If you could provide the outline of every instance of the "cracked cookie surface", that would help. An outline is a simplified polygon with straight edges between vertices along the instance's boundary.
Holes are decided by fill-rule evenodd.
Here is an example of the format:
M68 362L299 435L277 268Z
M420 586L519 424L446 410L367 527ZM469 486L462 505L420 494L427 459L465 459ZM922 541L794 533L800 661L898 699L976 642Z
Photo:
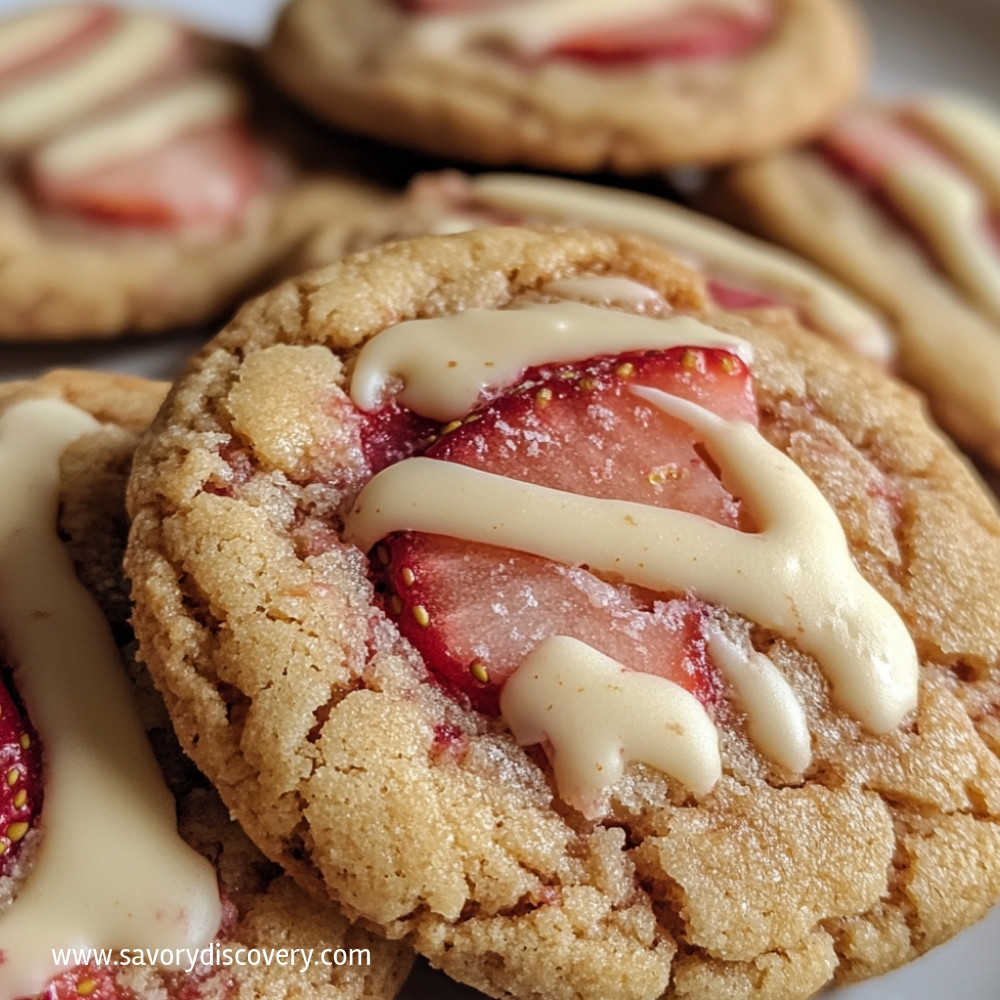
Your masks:
M179 380L139 453L129 492L133 526L128 555L141 648L185 746L262 849L306 885L329 893L394 937L405 937L447 973L488 993L534 997L807 997L828 982L865 978L906 962L982 916L1000 893L998 666L1000 630L988 600L1000 573L1000 528L994 506L962 461L926 421L916 396L881 373L801 331L780 311L754 321L709 310L701 280L657 247L637 239L592 233L488 229L380 247L294 281L247 305ZM645 764L628 766L599 818L589 819L563 802L542 749L519 747L502 720L473 710L438 683L377 597L365 553L343 539L345 515L370 476L348 387L360 346L385 328L409 320L547 301L547 285L594 277L627 279L654 291L665 313L686 312L750 344L760 434L804 472L837 512L854 564L906 624L920 661L919 707L891 732L875 736L836 704L823 671L793 641L753 624L748 633L787 680L804 711L811 739L811 762L800 774L783 771L756 750L742 712L720 713L721 778L701 797Z

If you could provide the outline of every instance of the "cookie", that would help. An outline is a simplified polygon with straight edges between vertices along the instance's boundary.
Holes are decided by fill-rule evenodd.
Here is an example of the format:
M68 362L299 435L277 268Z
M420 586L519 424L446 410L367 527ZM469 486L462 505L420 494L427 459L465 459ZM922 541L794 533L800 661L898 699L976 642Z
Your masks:
M128 492L132 526L127 554L140 648L184 744L262 850L458 979L492 995L544 997L806 997L827 983L868 977L912 959L983 915L1000 892L998 673L1000 629L990 601L1000 574L1000 524L991 501L906 388L778 315L765 323L708 309L701 280L658 245L641 238L568 230L485 229L387 244L300 278L247 305L180 378L138 452Z
M24 13L0 23L0 148L5 160L0 183L0 339L69 339L154 331L212 320L262 281L320 218L332 218L380 195L382 189L352 173L350 146L344 144L344 168L306 174L291 147L267 124L290 112L272 108L275 99L258 94L246 51L202 37L162 15L80 3Z
M252 846L205 781L180 751L148 676L130 657L127 588L119 565L125 534L124 487L136 434L151 419L167 388L162 383L77 371L60 371L31 382L0 385L0 461L5 485L0 572L5 598L0 621L4 659L0 689L3 766L0 940L0 986L5 996L96 997L106 1000L126 996L258 998L307 994L337 1000L394 996L411 964L406 950L352 926L333 905L314 901ZM131 669L131 685L121 663L117 640Z
M814 146L757 160L717 175L703 194L703 207L812 259L883 310L899 334L899 372L927 396L936 419L965 448L993 466L1000 464L1000 393L994 373L1000 362L1000 259L991 236L992 216L1000 205L1000 183L995 152L1000 146L1000 128L994 115L962 98L928 97L897 105L865 107L845 117Z
M880 316L835 281L803 259L675 203L656 196L572 180L537 175L485 173L472 176L451 170L417 176L403 196L348 220L339 220L317 232L304 246L298 262L302 271L337 260L348 249L363 249L388 240L435 233L457 232L483 225L573 225L609 227L643 234L658 240L703 275L710 300L723 309L792 309L804 325L852 352L887 367L895 354L894 338Z
M263 57L276 82L318 115L343 127L439 155L490 165L513 164L574 172L609 171L630 176L678 165L719 163L761 153L815 133L851 98L863 74L865 39L853 7L838 0L733 0L712 4L698 0L576 4L562 0L537 0L533 3L435 3L430 0L380 0L362 5L345 0L293 0L283 10Z

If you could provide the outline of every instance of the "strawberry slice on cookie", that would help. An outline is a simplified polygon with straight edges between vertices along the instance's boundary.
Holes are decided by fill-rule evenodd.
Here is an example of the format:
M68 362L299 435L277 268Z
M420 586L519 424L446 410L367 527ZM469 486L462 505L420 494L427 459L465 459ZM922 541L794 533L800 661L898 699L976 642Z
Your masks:
M228 124L176 137L164 145L121 160L74 172L48 171L42 164L34 175L34 189L42 202L49 208L114 223L159 227L223 228L239 217L261 184L262 162L248 134L236 124Z
M724 417L757 423L750 373L736 355L717 349L680 348L593 359L578 365L550 365L528 369L518 383L461 420L446 425L441 436L425 451L425 457L466 465L513 479L598 498L619 499L683 510L737 529L747 524L739 503L725 490L692 429L633 394L633 386L648 386L696 402ZM707 704L715 699L716 686L700 631L707 607L683 594L669 598L527 553L408 530L387 537L377 551L387 609L439 679L468 698L477 709L495 714L502 685L540 640L555 634L573 636L634 670L657 674L686 688Z
M669 9L659 15L596 31L585 31L570 36L555 44L546 55L562 57L599 64L633 63L648 60L689 60L734 58L752 50L762 43L773 26L774 18L769 6L762 4L756 8L740 11L708 6L677 10Z
M39 745L9 687L9 679L0 675L0 880L11 875L25 838L34 825L41 803L41 757Z

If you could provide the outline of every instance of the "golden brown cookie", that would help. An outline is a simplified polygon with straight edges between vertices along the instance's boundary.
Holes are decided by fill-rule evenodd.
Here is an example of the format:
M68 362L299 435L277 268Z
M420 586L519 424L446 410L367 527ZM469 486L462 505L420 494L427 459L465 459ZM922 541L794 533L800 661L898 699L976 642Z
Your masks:
M319 220L335 218L378 196L380 190L354 173L350 145L328 144L325 170L309 173L299 155L303 142L289 143L288 129L272 124L295 115L276 107L253 77L245 50L208 39L161 15L85 3L30 11L0 22L0 151L5 159L0 181L0 339L70 339L155 331L212 320L265 280Z
M120 564L126 531L124 489L137 433L151 420L167 389L162 383L82 371L55 371L35 381L0 385L0 464L5 482L0 579L6 596L0 622L4 746L0 943L5 955L0 981L5 996L92 997L107 1000L134 996L255 998L302 995L341 1000L395 996L411 963L406 950L353 926L333 905L314 901L253 847L178 746L159 697L132 655L128 594ZM130 910L123 922L111 916L125 905Z
M1000 386L994 374L1000 362L1000 259L992 221L1000 203L1000 176L996 169L996 152L1000 147L1000 126L990 110L960 98L928 97L897 105L859 109L841 120L817 145L756 160L713 178L701 201L705 208L810 258L878 306L898 331L900 374L926 394L937 421L965 448L996 467L1000 460Z
M806 997L830 982L866 978L910 960L983 915L1000 893L998 674L1000 632L989 598L1000 575L1000 524L990 499L903 386L778 317L763 323L707 310L702 281L658 246L633 236L497 228L385 245L289 283L247 305L179 380L139 451L128 494L133 523L128 553L141 654L163 692L181 740L267 855L426 955L449 974L490 994L541 997Z
M491 165L514 164L576 172L602 170L631 175L683 164L724 162L767 151L817 132L855 92L861 78L865 44L854 8L837 0L728 0L713 4L696 0L635 0L582 4L551 0L515 4L380 0L361 5L345 0L295 0L285 8L263 57L274 78L305 106L337 125L432 153Z

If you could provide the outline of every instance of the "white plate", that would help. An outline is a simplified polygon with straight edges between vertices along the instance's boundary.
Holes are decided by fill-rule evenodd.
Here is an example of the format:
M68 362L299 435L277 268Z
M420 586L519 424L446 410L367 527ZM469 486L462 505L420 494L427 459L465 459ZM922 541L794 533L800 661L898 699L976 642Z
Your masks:
M992 101L1000 100L1000 0L862 0L875 34L872 91L888 94L943 87L974 90ZM966 1000L996 1000L1000 995L1000 912L999 908L978 925L904 968L876 980L824 993L825 1000L939 1000L951 996ZM168 378L205 334L189 332L173 336L101 344L29 346L0 346L0 379L31 377L56 364L93 367ZM140 5L178 11L203 26L249 41L264 36L273 16L276 0L141 0ZM402 996L406 1000L463 1000L480 996L421 967ZM35 0L0 0L0 15L31 4Z

